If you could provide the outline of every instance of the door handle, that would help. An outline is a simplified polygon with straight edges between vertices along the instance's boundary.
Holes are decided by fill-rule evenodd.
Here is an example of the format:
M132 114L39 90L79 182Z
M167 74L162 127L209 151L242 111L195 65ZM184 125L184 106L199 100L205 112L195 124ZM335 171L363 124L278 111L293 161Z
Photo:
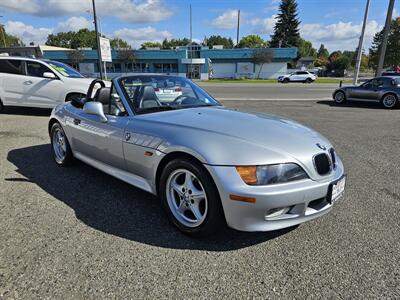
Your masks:
M79 125L81 122L81 120L79 119L74 119L73 121L75 125Z
M31 80L26 81L24 83L25 85L29 85L33 83Z

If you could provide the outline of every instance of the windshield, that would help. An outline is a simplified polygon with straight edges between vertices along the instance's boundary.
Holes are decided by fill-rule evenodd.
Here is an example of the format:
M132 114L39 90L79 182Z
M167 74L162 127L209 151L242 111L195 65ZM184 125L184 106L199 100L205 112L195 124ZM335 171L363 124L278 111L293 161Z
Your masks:
M192 107L209 106L218 106L220 104L203 90L192 82L184 78L176 76L150 75L134 76L124 77L119 80L119 83L122 87L126 96L136 113L148 113L163 110L179 109Z
M64 76L66 77L75 78L84 78L84 76L78 72L78 71L67 65L63 63L54 61L44 61L47 63L54 69L56 70Z

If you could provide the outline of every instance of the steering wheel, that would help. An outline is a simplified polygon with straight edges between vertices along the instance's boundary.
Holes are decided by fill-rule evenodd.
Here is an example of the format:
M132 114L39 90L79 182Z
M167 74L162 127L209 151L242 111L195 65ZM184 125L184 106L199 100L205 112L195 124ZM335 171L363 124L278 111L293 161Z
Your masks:
M199 99L185 95L180 95L173 101L168 104L171 105L175 105L194 104L194 103L199 101L197 100ZM189 99L193 99L196 101L186 101L191 103L185 103L184 104L185 100L189 100Z

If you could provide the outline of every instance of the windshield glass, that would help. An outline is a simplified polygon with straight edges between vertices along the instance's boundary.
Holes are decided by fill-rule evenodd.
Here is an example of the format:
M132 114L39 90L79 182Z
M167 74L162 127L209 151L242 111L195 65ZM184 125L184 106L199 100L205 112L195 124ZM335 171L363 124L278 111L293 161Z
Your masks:
M176 76L150 75L122 77L119 82L123 89L127 98L136 113L148 113L163 110L177 109L193 107L208 106L218 106L220 104L203 90L192 82L184 78Z
M372 80L369 80L365 82L360 85L362 87L366 87L371 85Z
M84 76L78 72L78 71L67 65L63 63L54 61L44 61L47 63L54 69L56 70L64 76L66 77L75 78L84 78Z

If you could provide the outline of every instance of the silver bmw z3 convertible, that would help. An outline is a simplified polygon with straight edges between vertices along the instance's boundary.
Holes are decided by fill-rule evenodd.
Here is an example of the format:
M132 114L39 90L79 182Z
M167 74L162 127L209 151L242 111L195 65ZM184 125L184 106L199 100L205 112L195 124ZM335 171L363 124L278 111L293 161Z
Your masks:
M86 98L58 105L53 109L48 126L55 162L62 166L67 166L77 159L128 183L158 196L170 220L183 232L192 235L203 235L213 233L226 224L232 228L244 231L269 231L293 226L326 214L344 192L346 179L342 163L330 142L318 133L296 122L287 119L260 113L240 112L223 106L191 81L176 76L146 74L113 78L111 87L106 87L102 81L96 80L90 85Z

